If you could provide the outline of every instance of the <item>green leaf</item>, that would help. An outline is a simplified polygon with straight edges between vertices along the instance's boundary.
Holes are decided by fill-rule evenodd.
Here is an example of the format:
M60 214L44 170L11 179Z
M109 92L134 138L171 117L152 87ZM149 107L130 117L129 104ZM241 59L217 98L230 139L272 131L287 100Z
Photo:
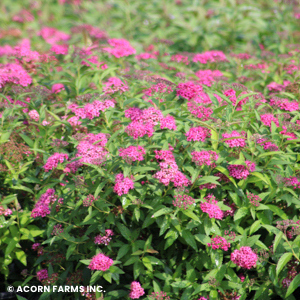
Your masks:
M290 284L287 291L286 296L287 298L290 295L299 287L300 283L300 274L298 274L293 280Z
M204 245L206 245L211 242L210 236L209 238L208 236L201 234L196 234L195 236L196 240L197 240L203 244Z
M16 249L15 252L15 254L18 260L26 266L27 266L27 263L26 256L25 252L20 249Z
M122 235L126 240L131 241L131 231L124 225L120 223L117 223L117 226L119 230Z
M278 245L279 245L280 242L283 236L283 232L281 230L280 233L276 235L274 242L273 248L273 252L275 253Z
M69 245L66 255L66 259L68 260L70 256L71 256L74 251L76 247L76 244L74 243L70 245Z
M234 221L236 221L240 219L249 214L249 212L248 208L244 207L243 207L239 209L238 209L236 213L234 215Z
M163 215L173 212L173 209L169 208L165 208L167 207L163 208L159 210L152 215L152 218L155 218L160 216Z
M81 260L79 261L85 265L89 265L91 261L91 259L87 259L85 260Z
M153 272L153 268L150 260L149 257L143 257L142 260L143 263L146 268L151 272Z
M251 235L255 232L260 228L261 220L258 220L256 221L251 225L250 230L250 235Z
M130 245L126 244L122 246L121 246L118 252L117 258L115 259L119 260L120 259L128 253L130 249Z
M278 276L280 272L283 268L290 260L293 256L294 255L290 252L286 253L284 253L279 260L276 267L276 275Z
M195 240L194 236L192 235L190 231L186 230L185 230L183 231L182 232L182 236L189 246L191 246L195 251L199 251L198 250Z
M195 215L192 211L188 210L184 210L182 211L183 213L184 214L194 220L200 223L200 224L202 223L196 214Z
M267 204L268 208L280 217L285 220L289 219L289 217L285 214L283 210L282 210L278 207L277 206L268 204L268 206Z
M27 136L23 134L19 134L22 138L27 144L29 147L33 148L34 144L34 142Z

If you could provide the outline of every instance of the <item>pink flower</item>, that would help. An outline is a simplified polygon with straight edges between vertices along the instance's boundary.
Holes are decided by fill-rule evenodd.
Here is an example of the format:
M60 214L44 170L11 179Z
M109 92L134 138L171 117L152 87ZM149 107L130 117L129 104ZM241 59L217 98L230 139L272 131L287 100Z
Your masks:
M219 156L216 152L210 150L208 151L202 150L204 151L196 152L198 151L194 151L191 153L192 157L192 161L195 162L196 165L200 166L205 165L214 167L216 166L215 161L217 161Z
M53 204L57 200L57 196L53 195L55 194L55 190L53 189L49 189L45 192L47 193L42 194L39 200L35 205L33 211L32 209L31 217L35 218L40 217L44 217L49 214L51 213L49 206ZM59 198L61 199L58 199L58 203L62 203L63 202L63 198Z
M120 173L116 175L115 180L114 192L118 194L120 196L124 194L128 194L129 190L134 188L134 184L133 180L134 178L135 177L131 176L131 179L127 177L125 179L124 176L122 173Z
M141 286L139 282L135 281L134 280L131 284L131 290L129 296L132 299L137 299L144 295L145 293L144 289Z
M56 28L45 27L41 29L38 35L42 36L42 37L47 43L52 44L50 45L56 44L61 41L66 41L70 39L71 37L71 36L63 32L56 29Z
M219 249L219 248L225 251L226 251L230 248L231 244L224 238L220 236L217 236L211 239L212 242L207 244L210 248L211 246L213 250Z
M43 269L37 272L37 277L39 281L41 281L48 278L48 271L47 269Z
M206 128L200 126L198 127L193 127L185 134L187 137L187 141L200 141L204 142L208 136L209 138L210 136L210 130Z
M30 110L28 114L31 119L37 122L39 121L39 113L35 110Z
M200 70L195 73L195 75L199 78L199 82L207 86L212 86L212 85L218 78L219 77L223 76L222 72L218 70Z
M96 244L104 244L106 246L108 245L112 238L111 238L114 234L112 230L108 229L106 230L105 231L105 236L99 235L96 236L94 242Z
M56 83L58 84L54 84L52 87L51 92L57 94L63 90L65 90L64 85L60 83Z
M68 54L68 47L70 46L66 45L59 45L53 44L50 50L51 52L52 50L55 54L60 55L58 54L64 55Z
M261 204L260 203L262 200L259 196L251 193L249 193L248 192L247 197L251 204L257 207Z
M243 148L244 147L246 146L246 138L240 137L242 136L246 136L246 133L243 131L240 133L236 131L232 131L232 133L226 133L222 134L222 137L225 139L234 137L238 137L240 138L232 139L224 141L230 148L239 147Z
M43 167L45 171L45 172L49 172L51 170L55 169L57 167L58 163L63 163L65 158L67 160L69 159L68 154L64 153L54 153L53 155L49 157L46 163Z
M129 147L125 149L121 148L119 150L120 156L128 163L130 163L136 161L140 161L144 160L144 156L146 152L144 148L141 146L129 146Z
M177 129L176 125L175 118L170 115L168 115L162 119L161 120L161 124L160 128L162 129L167 128L170 130L175 130Z
M237 265L241 267L246 269L250 269L253 267L255 267L258 259L258 257L256 253L254 253L250 247L242 247L238 250L234 250L233 254L232 252L231 255L231 261Z
M157 59L157 56L155 54L151 53L142 53L140 54L135 56L136 59L139 60L143 59L144 60L153 59Z
M278 119L277 119L271 114L265 114L260 116L261 118L261 122L265 125L271 127L271 122L273 121L277 127L279 127L279 123Z
M229 164L228 169L230 173L229 175L237 179L246 179L250 173L251 172L255 171L255 163L250 161L245 161L247 167L243 165L230 165Z
M105 271L109 269L112 264L113 266L113 260L101 253L100 253L96 255L95 255L92 259L88 268L92 270Z
M104 83L104 87L103 90L105 93L106 94L112 94L119 91L120 93L121 94L128 90L129 89L128 85L122 82L119 78L115 77L110 77L107 82Z
M224 216L224 212L218 207L216 199L212 194L208 194L208 196L204 198L207 201L200 204L200 206L201 210L209 215L210 218L214 218L217 219L222 220Z
M7 83L11 83L18 84L22 86L27 86L31 84L32 83L32 79L21 65L14 63L13 64L9 63L4 65L0 63L0 88L3 88Z
M203 90L202 86L191 81L187 82L178 84L177 89L177 95L182 97L189 100L187 101L189 101L200 94Z
M119 39L113 38L115 39L108 39L108 44L113 47L109 47L103 48L103 50L109 53L118 58L135 54L136 52L136 51L130 44L127 40L123 39Z
M182 207L186 210L188 207L189 206L194 204L195 202L195 200L191 197L187 195L176 195L178 196L174 196L175 200L175 202L173 199L173 205L180 208Z
M216 62L227 61L227 59L225 55L222 51L212 50L213 51L208 51L200 54L196 54L193 59L193 62L199 62L203 64Z

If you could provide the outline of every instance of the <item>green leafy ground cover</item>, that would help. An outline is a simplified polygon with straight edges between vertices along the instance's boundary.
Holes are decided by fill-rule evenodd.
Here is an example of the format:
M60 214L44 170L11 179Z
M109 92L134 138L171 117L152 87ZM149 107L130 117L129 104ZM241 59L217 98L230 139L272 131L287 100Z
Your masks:
M299 299L300 270L299 171L300 136L299 91L299 31L300 13L297 2L287 1L83 1L77 0L13 1L2 0L0 4L0 204L0 292L6 291L7 287L34 286L102 286L105 292L71 292L17 293L18 299L176 299L180 300L231 299Z

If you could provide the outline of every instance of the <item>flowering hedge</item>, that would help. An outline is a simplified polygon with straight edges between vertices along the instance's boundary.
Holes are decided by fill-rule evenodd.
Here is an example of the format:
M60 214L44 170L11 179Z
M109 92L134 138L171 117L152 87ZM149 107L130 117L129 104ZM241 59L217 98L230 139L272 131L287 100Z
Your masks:
M15 27L0 31L0 98L0 175L1 179L0 214L1 287L31 285L102 286L106 292L59 293L43 292L39 299L177 299L183 300L228 299L296 299L300 282L299 159L300 125L299 100L299 52L296 45L273 46L264 34L259 48L254 45L251 53L217 49L223 45L216 43L216 51L190 42L185 50L180 47L181 35L173 42L157 38L152 41L130 39L129 25L124 25L125 38L83 22L63 31L63 24L74 15L82 16L80 9L93 16L98 3L60 0L47 2L49 11L58 11L56 16L48 16L37 0L16 13L4 5ZM299 16L286 4L277 4L284 18L288 18L287 28L294 28ZM212 21L214 11L208 11L209 3L204 2L200 9L207 10L207 24ZM165 1L174 11L186 5L180 1ZM263 22L267 22L273 4L266 4ZM117 16L118 9L105 2L112 16ZM33 299L31 293L18 293L18 299ZM61 20L60 27L54 25L55 18ZM232 15L236 11L225 1ZM129 11L127 21L133 26ZM39 15L42 25L36 26ZM273 33L271 40L281 36Z

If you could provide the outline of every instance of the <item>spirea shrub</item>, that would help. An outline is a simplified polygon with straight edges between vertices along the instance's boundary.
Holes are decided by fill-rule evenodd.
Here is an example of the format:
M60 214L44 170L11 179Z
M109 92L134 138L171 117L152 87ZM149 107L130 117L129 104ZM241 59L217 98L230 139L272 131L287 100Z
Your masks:
M128 299L174 299L178 300L251 299L299 299L300 269L299 207L300 183L299 42L299 31L287 35L296 45L281 39L285 31L298 30L299 14L286 3L266 1L260 10L249 0L232 7L232 1L200 1L202 5L168 0L150 5L145 1L108 1L50 0L44 9L42 1L30 1L18 10L7 0L3 0L0 36L0 196L0 289L10 286L63 285L83 286L84 290L77 293L18 293L25 299L99 299L107 300ZM88 286L103 286L103 291L89 291ZM252 26L264 27L254 38ZM140 16L144 23L140 29Z

